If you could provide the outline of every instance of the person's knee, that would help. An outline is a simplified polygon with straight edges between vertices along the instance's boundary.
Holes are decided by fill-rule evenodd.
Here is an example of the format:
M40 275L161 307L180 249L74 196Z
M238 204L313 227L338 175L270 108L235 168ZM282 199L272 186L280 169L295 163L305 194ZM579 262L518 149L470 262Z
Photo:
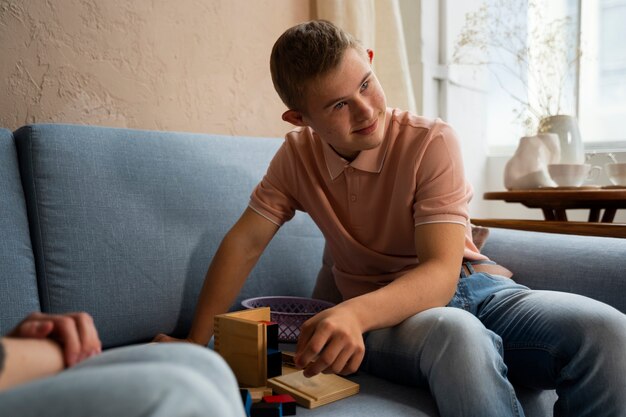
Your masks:
M595 355L603 351L610 350L617 346L621 348L626 344L626 315L608 305L589 298L572 294L549 294L556 301L552 305L559 309L556 314L551 314L544 325L554 332L563 336L559 339L561 343L557 345L560 351L572 355L583 352Z
M397 382L420 386L426 384L429 377L435 373L449 375L451 379L455 379L455 375L474 372L467 367L479 367L487 361L497 362L501 341L499 337L485 328L477 318L467 311L450 307L442 307L427 310L408 318L397 326L373 331L366 336L366 354L363 370Z
M468 346L478 346L483 344L485 340L489 342L499 338L488 330L484 326L477 318L470 313L461 309L449 307L441 307L427 310L408 318L397 326L372 332L368 337L366 347L378 350L398 350L394 347L400 346L402 351L413 352L421 351L430 347L439 350L444 346L466 350Z
M192 370L200 375L213 381L221 381L217 385L218 389L223 391L238 385L234 374L224 359L218 354L210 349L190 344L176 344L163 344L155 347L162 349L167 349L168 362Z
M504 374L506 370L502 358L502 339L484 326L480 320L468 312L457 308L445 307L429 311L428 317L421 317L430 323L420 337L423 338L423 347L420 359L420 368L422 373L431 379L436 375L449 377L453 375L455 380L460 381L464 379L472 380L469 376L484 373L486 368L494 370L496 375Z
M206 367L213 373L227 374L232 375L230 369L222 357L215 352L207 348L192 344L175 343L171 344L161 344L155 347L162 349L168 349L168 357L171 362L191 367L199 372L203 372L203 368Z
M580 332L580 348L588 351L592 356L601 355L606 355L606 359L615 365L618 363L624 363L623 356L623 349L626 344L626 316L620 312L612 308L607 306L603 312L598 312L587 315L584 321L577 323L583 328Z
M449 345L453 347L457 346L465 350L472 346L480 346L485 341L492 342L501 340L483 326L480 320L470 313L462 309L446 307L429 310L427 319L430 324L426 327L427 331L423 336L428 343L437 346L444 346Z
M222 380L222 375L217 374L210 376L204 375L189 368L170 364L153 365L149 372L154 376L150 378L144 378L144 384L141 391L152 401L152 407L156 415L174 415L192 417L209 415L232 416L240 416L241 406L235 393L237 387L235 382Z
M606 343L613 341L620 342L624 342L626 338L626 315L608 306L607 307L604 314L599 314L586 326L592 329L598 338Z

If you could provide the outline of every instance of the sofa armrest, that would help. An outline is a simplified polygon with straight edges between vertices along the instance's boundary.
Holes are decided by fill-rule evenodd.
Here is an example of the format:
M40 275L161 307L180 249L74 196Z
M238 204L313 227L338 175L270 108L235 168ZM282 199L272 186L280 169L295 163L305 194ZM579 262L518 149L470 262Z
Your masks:
M584 295L607 303L626 313L626 299L623 295L626 291L626 239L555 234L502 229L491 229L489 238L482 251L485 255L514 272L514 280L533 289L565 291Z

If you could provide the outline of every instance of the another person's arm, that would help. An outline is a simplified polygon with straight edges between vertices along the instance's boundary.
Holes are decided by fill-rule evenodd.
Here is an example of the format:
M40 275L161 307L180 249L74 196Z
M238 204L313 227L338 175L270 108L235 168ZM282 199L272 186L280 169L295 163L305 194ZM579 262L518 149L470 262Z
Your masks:
M213 333L213 319L215 315L226 312L231 305L244 284L247 277L268 244L278 230L278 226L248 207L237 222L225 236L208 269L198 301L192 326L188 338L184 340L202 345L207 345ZM154 340L158 342L182 341L160 333Z
M0 391L23 383L55 374L66 368L101 352L101 344L92 319L87 313L76 313L60 315L53 315L41 313L32 313L5 337L1 339L5 352L4 368L0 376Z
M343 374L353 373L357 370L364 356L363 333L372 330L396 325L411 316L427 309L447 305L454 294L458 280L464 249L465 229L463 225L452 223L431 223L415 227L415 241L417 256L420 261L419 265L381 289L348 300L332 308L319 313L303 325L297 347L296 364L305 369L305 375L312 376L320 372L329 372Z

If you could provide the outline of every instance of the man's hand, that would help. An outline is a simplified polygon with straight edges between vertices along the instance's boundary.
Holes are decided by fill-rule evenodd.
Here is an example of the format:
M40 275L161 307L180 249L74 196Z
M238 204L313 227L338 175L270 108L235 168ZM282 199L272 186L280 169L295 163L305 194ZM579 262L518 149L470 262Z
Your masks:
M321 372L345 375L353 373L357 371L363 359L365 350L362 333L362 328L355 315L349 308L341 304L332 308L322 311L304 323L298 340L295 362L299 368L304 368L304 376L311 377Z
M29 315L10 332L6 337L15 338L42 339L48 338L59 344L63 351L64 360L67 367L75 365L83 360L100 353L102 349L100 340L92 318L88 313L81 312L55 315L35 312Z

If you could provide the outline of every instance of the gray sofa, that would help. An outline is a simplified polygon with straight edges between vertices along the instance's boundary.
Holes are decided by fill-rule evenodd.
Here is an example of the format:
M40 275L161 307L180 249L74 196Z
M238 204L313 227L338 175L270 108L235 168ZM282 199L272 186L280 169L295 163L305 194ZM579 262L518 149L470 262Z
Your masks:
M15 132L0 129L0 335L5 333L29 312L37 310L54 313L83 310L93 315L105 348L145 342L160 331L182 337L188 331L204 273L222 237L246 206L250 194L282 140L133 130L70 125L39 124L22 127ZM569 291L588 295L626 311L626 240L545 234L493 229L483 252L515 272L516 280L533 288ZM300 213L279 231L247 282L237 301L253 296L270 295L310 296L321 259L323 237L305 214ZM361 394L314 410L298 409L298 415L411 416L437 416L436 408L428 391L395 385L360 372L351 378L361 384ZM536 392L517 387L528 416L549 416L556 396L552 391Z

